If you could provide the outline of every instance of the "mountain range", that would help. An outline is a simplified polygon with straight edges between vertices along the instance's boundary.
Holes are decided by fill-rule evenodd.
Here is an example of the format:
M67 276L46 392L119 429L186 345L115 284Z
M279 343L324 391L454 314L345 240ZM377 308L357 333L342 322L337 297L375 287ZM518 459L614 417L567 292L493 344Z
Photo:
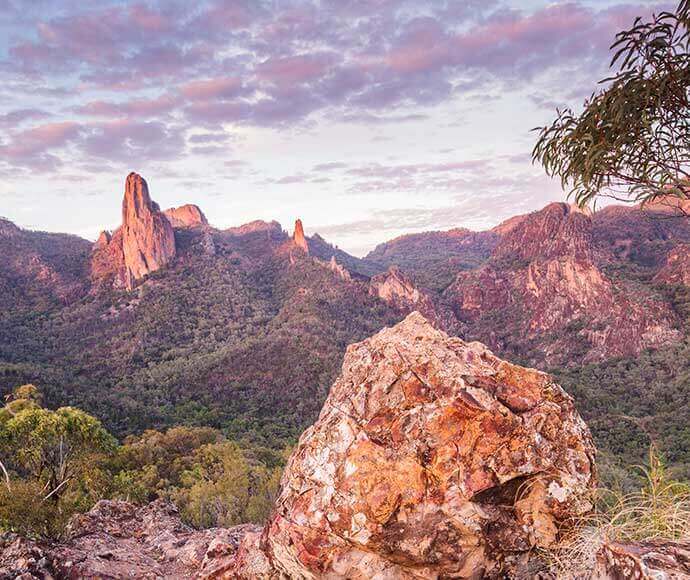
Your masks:
M223 230L212 227L200 207L189 205L162 211L152 198L146 181L134 172L126 178L121 227L112 232L102 232L95 244L75 236L24 230L0 218L0 388L4 394L23 382L39 383L50 405L73 404L91 411L119 436L177 423L209 425L225 429L229 434L278 445L290 440L316 417L347 347L417 310L444 332L483 342L509 360L563 373L563 384L580 390L577 372L597 373L611 365L670 356L681 369L665 363L646 379L647 392L667 375L690 377L686 354L690 297L690 221L667 206L609 206L592 214L566 203L553 203L534 213L516 216L487 231L454 230L405 235L380 245L363 258L348 255L316 234L308 238L299 219L291 235L276 222L259 221ZM655 414L669 412L656 406L639 410L640 419L632 426L675 453L670 437L690 438L688 427L672 420L669 433L653 421ZM598 407L605 384L595 384L579 400L588 421L605 411ZM664 404L687 409L687 385L683 382ZM625 407L626 393L610 404ZM622 430L617 441L629 440L630 432ZM673 456L673 460L690 465L690 458Z

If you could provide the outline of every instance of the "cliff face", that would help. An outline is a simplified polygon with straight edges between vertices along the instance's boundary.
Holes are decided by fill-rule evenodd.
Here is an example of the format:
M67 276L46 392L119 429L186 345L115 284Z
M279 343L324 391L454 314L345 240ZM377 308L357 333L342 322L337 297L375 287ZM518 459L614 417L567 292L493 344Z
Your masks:
M673 285L681 285L690 286L690 244L680 244L669 252L664 265L654 278L655 282Z
M164 211L164 213L174 228L188 228L204 226L208 225L208 220L202 211L197 205L191 204L187 204L176 208L171 208Z
M175 257L175 241L174 234L171 224L160 210L159 206L150 198L146 181L139 174L132 173L127 177L122 210L122 242L128 288L132 286L134 282L168 264Z
M586 513L592 507L585 498L595 484L593 469L594 450L588 429L577 414L572 401L546 374L502 362L479 343L466 343L434 329L422 316L415 312L399 324L347 349L341 376L335 381L316 424L304 433L285 470L275 513L261 534L246 535L227 578L471 578L516 574L528 570L530 553L536 547L548 548L555 540L559 528L568 518Z
M630 288L622 281L614 281L603 272L598 263L598 250L594 240L591 217L566 204L552 204L538 212L524 217L505 232L486 264L476 270L460 273L445 294L459 318L467 323L469 334L488 341L492 346L503 349L508 342L530 344L542 353L532 353L537 361L541 355L548 364L564 364L579 356L590 361L608 357L634 354L646 348L679 340L680 334L675 328L677 322L671 309L652 295ZM496 331L495 319L503 320L498 328L509 329L513 336L501 337Z
M106 281L117 287L132 289L138 281L147 275L169 264L175 256L176 251L174 231L170 221L160 210L159 206L151 200L146 181L137 173L130 173L126 180L124 197L122 207L122 226L111 235L102 234L94 247L92 262L92 278L98 283ZM185 210L184 216L190 217Z
M297 219L295 223L293 236L292 238L294 243L297 247L302 249L305 253L309 253L309 248L308 243L305 236L303 227L301 219Z

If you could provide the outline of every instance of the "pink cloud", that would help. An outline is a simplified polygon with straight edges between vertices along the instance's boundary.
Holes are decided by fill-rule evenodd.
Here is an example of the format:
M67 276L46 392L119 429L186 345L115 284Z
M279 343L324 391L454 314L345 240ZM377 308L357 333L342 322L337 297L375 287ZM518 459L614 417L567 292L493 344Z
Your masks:
M124 102L92 101L76 109L77 112L84 115L107 117L147 117L160 115L168 112L174 109L179 103L177 99L168 95L163 95L154 99L136 99Z
M323 53L319 54L303 54L289 57L269 59L259 64L255 70L260 79L279 84L288 84L309 82L322 76L337 62L337 57L331 53Z
M232 77L220 78L192 81L180 87L180 92L186 97L193 100L200 100L221 99L234 97L241 93L243 88L241 79Z

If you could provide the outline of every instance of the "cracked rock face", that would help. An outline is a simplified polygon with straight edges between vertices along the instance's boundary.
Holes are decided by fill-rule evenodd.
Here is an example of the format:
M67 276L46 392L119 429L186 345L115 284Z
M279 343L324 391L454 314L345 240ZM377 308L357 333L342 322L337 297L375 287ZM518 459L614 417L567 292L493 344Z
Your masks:
M398 325L348 348L341 375L335 382L317 422L304 433L286 468L276 509L261 535L246 535L229 578L380 578L496 577L526 567L530 550L552 544L563 521L592 509L585 497L595 483L593 460L595 452L589 431L574 408L571 398L544 373L512 365L494 356L485 346L448 337L415 312Z
M97 287L103 284L111 284L117 288L133 289L137 282L147 275L169 264L176 255L175 235L170 221L150 197L146 181L137 173L130 173L126 179L124 199L122 205L122 226L112 233L102 232L93 249L91 267L91 276Z

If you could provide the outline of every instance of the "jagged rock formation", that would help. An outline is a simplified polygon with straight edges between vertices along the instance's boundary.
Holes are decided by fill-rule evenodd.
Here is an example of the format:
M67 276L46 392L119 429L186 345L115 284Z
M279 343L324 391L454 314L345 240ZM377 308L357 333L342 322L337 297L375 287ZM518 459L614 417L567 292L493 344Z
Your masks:
M658 273L654 277L655 282L673 285L683 285L690 286L690 244L680 244L669 252L665 264Z
M88 513L74 517L69 524L65 539L59 544L39 544L16 537L0 538L0 578L42 579L63 578L215 578L228 566L240 540L246 533L255 530L256 526L244 525L229 529L194 530L182 523L174 506L159 500L144 507L138 507L126 502L101 500Z
M170 263L176 254L175 238L172 225L156 203L151 200L146 181L137 173L130 173L126 180L122 211L122 226L108 239L103 233L94 247L92 277L97 283L110 282L116 287L132 289L138 280Z
M331 256L331 259L329 263L329 267L341 280L346 281L351 281L351 276L348 270L343 266L337 263L335 256Z
M653 297L616 284L604 274L597 264L590 215L564 203L555 203L516 222L504 234L486 264L475 270L460 273L445 294L459 318L469 324L469 333L483 338L499 348L505 348L506 341L527 343L531 341L549 363L562 364L573 360L573 336L576 332L584 360L597 360L609 357L635 354L646 348L672 342L680 338L673 312L663 303ZM503 319L498 330L510 330L515 335L504 338L486 336L486 330L496 333L496 315ZM485 328L484 322L491 320L490 327Z
M164 215L167 217L173 228L188 228L204 226L208 225L208 220L202 211L197 205L191 204L187 204L176 208L171 208L164 211Z
M429 294L417 288L411 279L396 266L391 266L387 271L372 278L369 283L369 293L377 297L402 312L407 314L413 311L418 311L436 326L445 330L451 325L448 316L442 316Z
M526 569L531 549L552 545L563 521L592 509L585 496L595 483L593 468L594 449L588 429L578 415L571 399L545 374L501 361L479 343L466 343L434 329L419 313L413 313L399 324L348 348L341 375L333 385L317 423L304 433L287 466L275 512L261 534L246 535L227 578L438 578L492 578Z
M615 580L624 579L647 580L680 580L690 578L690 541L677 542L657 540L652 541L623 544L612 542L605 543L597 554L597 563L592 578L599 580Z
M297 219L295 223L293 236L292 237L294 244L298 247L302 249L305 253L309 253L309 247L304 232L302 222L300 219Z
M150 198L146 181L136 173L131 173L127 178L122 210L123 220L122 228L123 234L123 251L129 286L146 275L159 269L169 263L175 255L175 240L173 231L170 223L160 211L159 206Z

